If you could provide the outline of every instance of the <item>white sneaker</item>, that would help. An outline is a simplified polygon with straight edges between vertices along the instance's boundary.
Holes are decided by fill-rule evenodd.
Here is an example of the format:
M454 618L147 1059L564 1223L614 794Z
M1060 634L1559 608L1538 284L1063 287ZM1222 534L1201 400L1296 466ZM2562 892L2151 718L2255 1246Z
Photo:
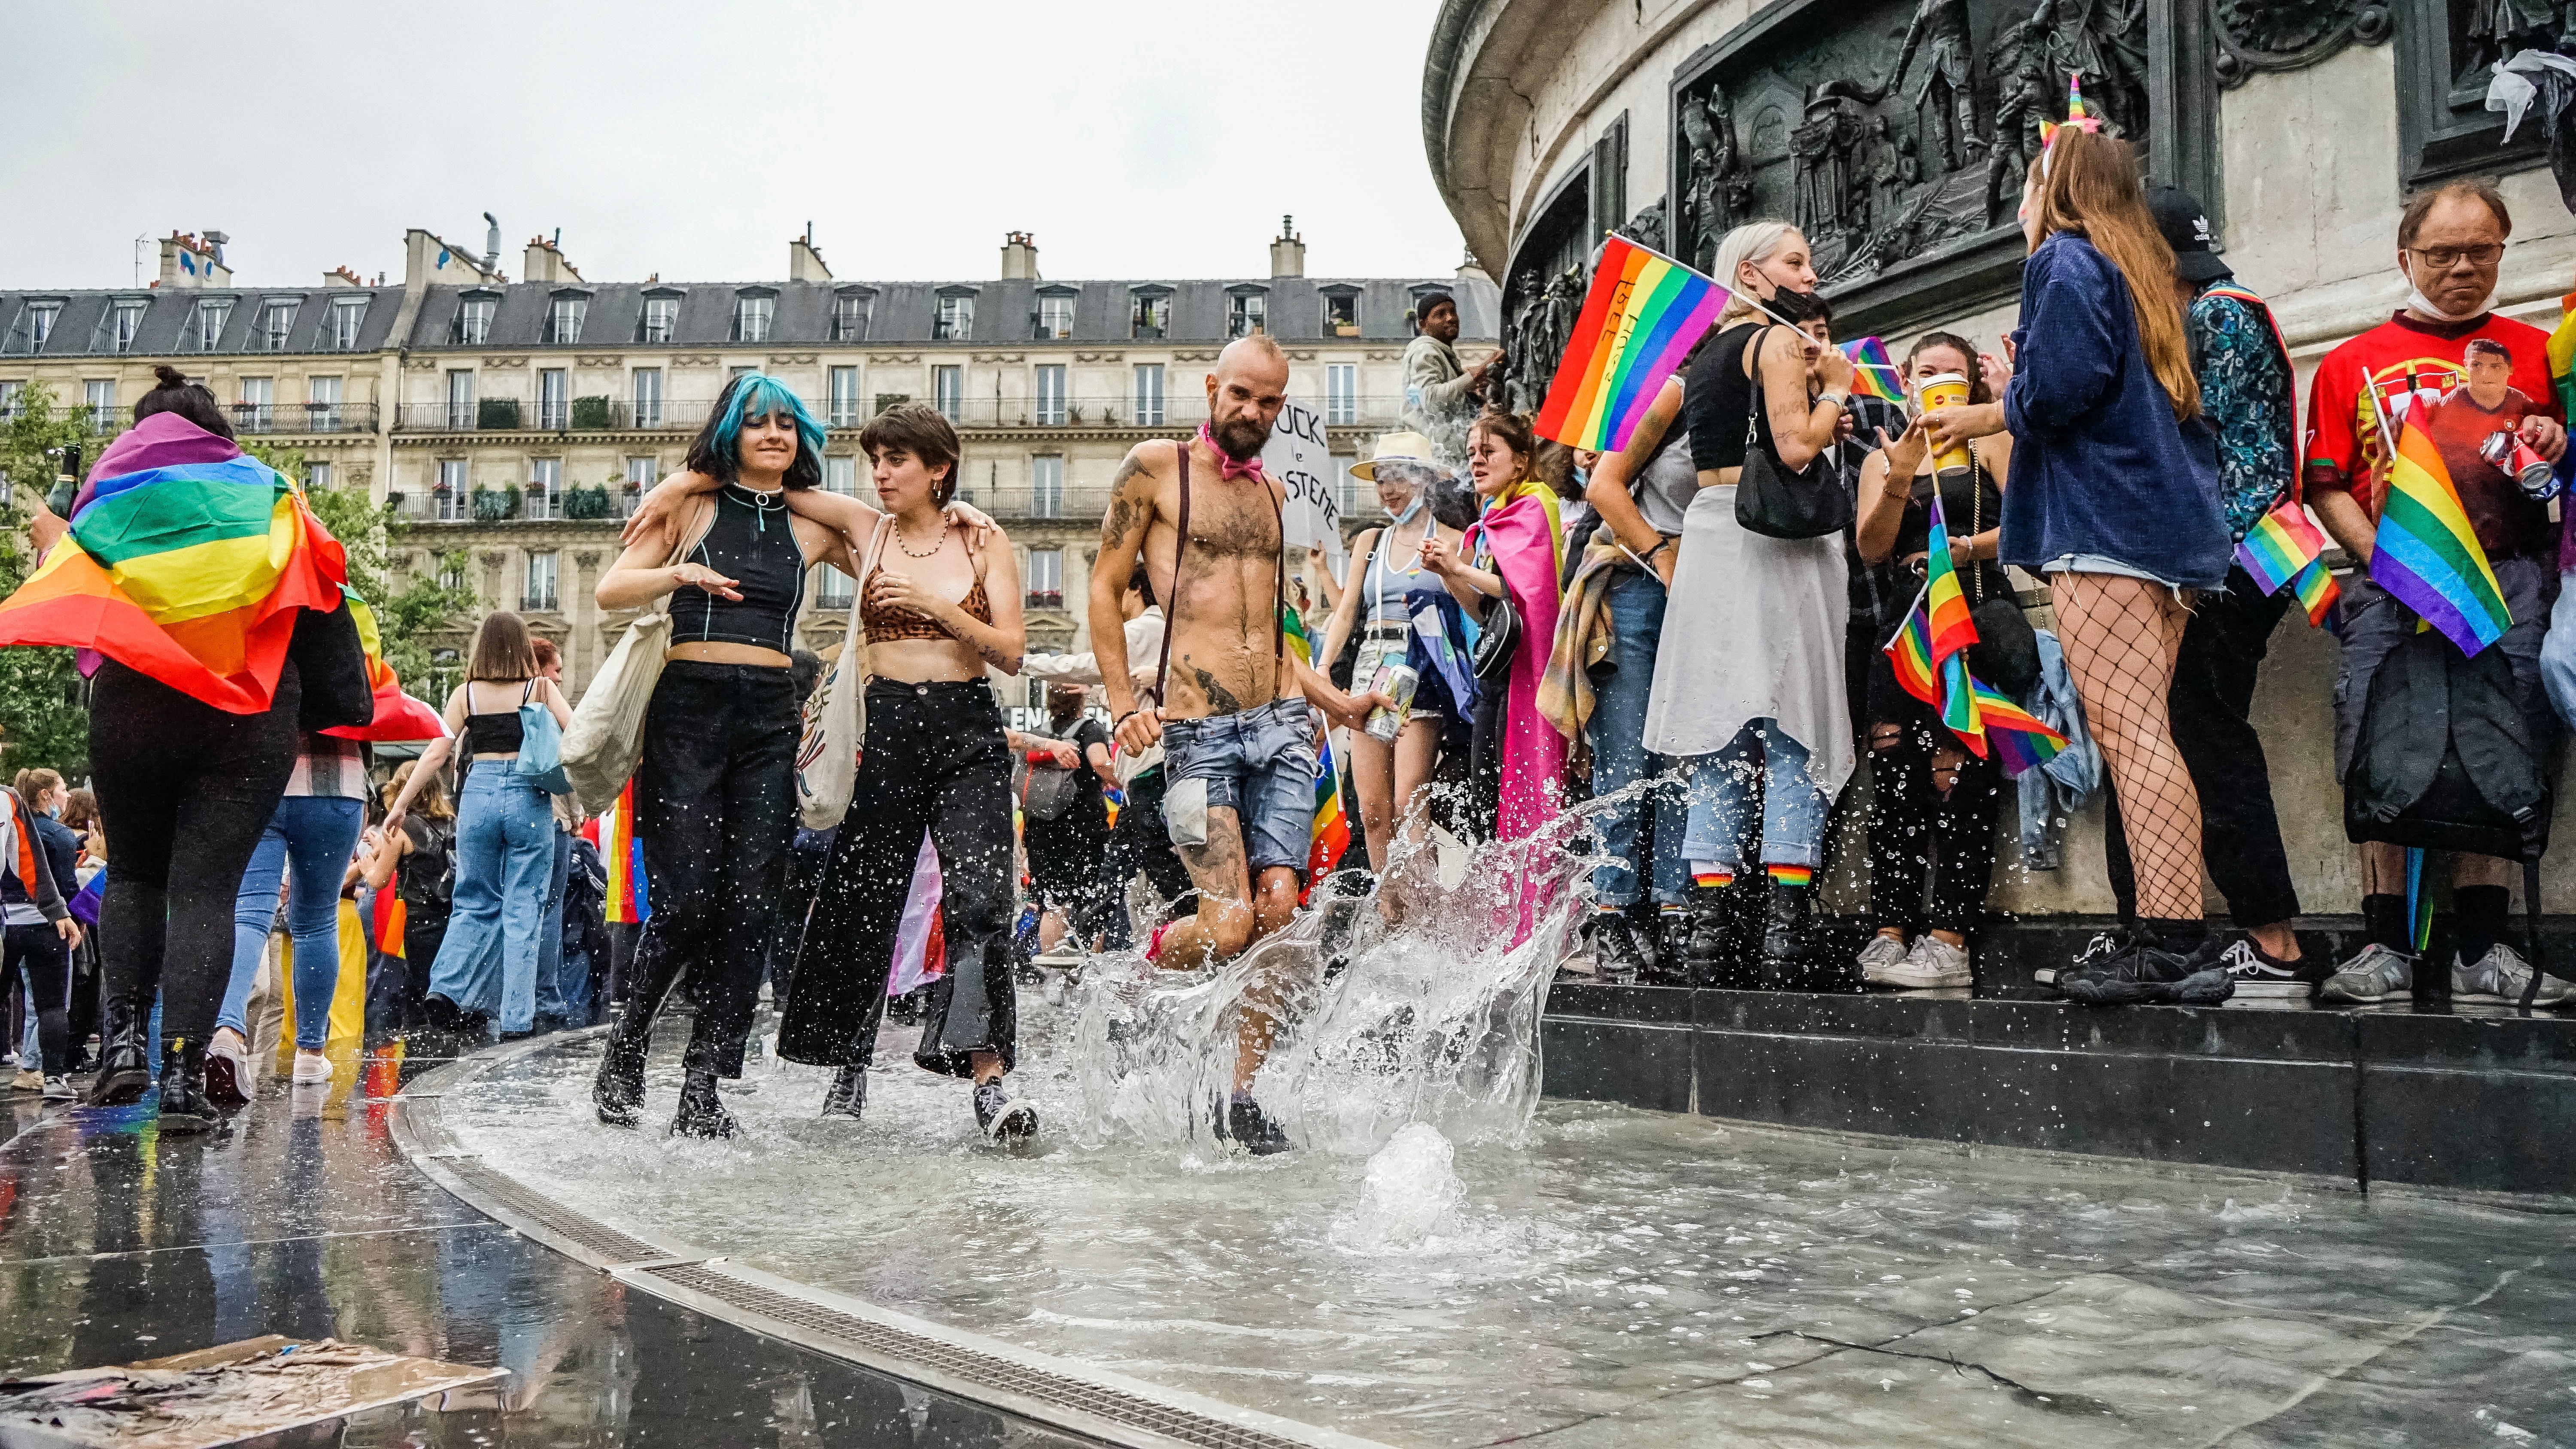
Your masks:
M2498 942L2473 965L2463 964L2455 953L2450 973L2453 999L2494 1000L2518 1006L2533 975L2533 969L2511 946ZM2576 984L2554 976L2542 974L2533 1002L2535 1008L2554 1009L2576 1004Z
M295 1055L291 1080L296 1085L328 1083L333 1077L333 1066L324 1054L299 1049Z
M1898 984L1886 974L1907 960L1908 948L1904 940L1881 933L1874 933L1856 957L1866 984L1893 986Z
M1081 949L1068 938L1053 949L1035 955L1032 959L1032 965L1054 969L1072 969L1080 966L1085 958Z
M1903 961L1882 973L1881 979L1885 984L1902 989L1927 989L1965 987L1974 984L1969 954L1963 947L1953 946L1927 931L1915 941L1911 950Z
M44 1077L42 1092L44 1101L74 1101L77 1095L62 1074Z

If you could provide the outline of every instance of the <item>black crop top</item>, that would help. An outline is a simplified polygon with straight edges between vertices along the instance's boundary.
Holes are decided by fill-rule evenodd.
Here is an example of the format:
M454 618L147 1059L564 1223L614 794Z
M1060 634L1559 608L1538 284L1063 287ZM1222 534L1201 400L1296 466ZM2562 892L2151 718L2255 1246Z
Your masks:
M1748 415L1752 404L1752 382L1745 374L1744 355L1749 342L1762 332L1762 324L1751 320L1726 330L1704 348L1685 381L1684 413L1694 467L1702 471L1742 466L1746 455ZM1755 421L1761 443L1767 447L1772 443L1767 415Z
M465 719L465 744L469 755L516 755L524 744L523 729L518 711L533 695L533 680L524 689L521 701L506 710L492 713L472 713L472 683L466 686L469 711Z
M716 492L714 520L689 559L734 580L739 602L700 589L674 603L672 642L728 642L792 653L794 620L801 600L804 564L782 493L763 494L728 482Z
M1953 469L1940 477L1944 525L1951 540L1963 540L2000 524L2002 496L1980 459L1973 467L1973 487L1970 473ZM1928 548L1933 477L1919 474L1914 479L1900 520L1892 554L1900 562ZM1961 584L1972 606L1993 598L2015 598L2012 581L1998 563L1990 560L1959 566Z

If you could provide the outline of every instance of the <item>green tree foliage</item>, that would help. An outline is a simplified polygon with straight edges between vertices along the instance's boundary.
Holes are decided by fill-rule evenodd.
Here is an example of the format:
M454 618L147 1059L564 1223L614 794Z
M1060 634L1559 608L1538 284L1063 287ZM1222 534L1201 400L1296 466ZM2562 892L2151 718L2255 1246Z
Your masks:
M0 770L52 767L74 781L87 777L87 688L69 648L0 648ZM29 382L19 396L17 409L0 428L0 475L6 478L5 514L0 516L0 597L17 590L36 563L24 531L34 509L53 490L69 459L63 450L78 447L85 467L110 435L95 434L87 410L72 406L57 416L51 387L41 380Z
M407 587L394 592L389 581L393 551L411 526L389 503L377 505L360 489L308 489L308 505L346 551L350 586L371 605L376 615L385 659L400 678L406 691L437 706L455 682L453 668L441 670L433 661L429 636L472 615L477 598L469 587L448 587L438 581L449 565L462 578L461 555L439 557L436 567L413 575ZM303 478L305 461L300 450L253 443L245 450L290 478Z

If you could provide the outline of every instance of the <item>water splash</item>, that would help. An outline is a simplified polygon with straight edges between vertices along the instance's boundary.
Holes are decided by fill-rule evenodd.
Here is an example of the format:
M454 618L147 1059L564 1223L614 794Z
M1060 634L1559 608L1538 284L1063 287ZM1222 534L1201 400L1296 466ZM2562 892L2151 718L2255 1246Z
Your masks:
M1466 1188L1454 1169L1455 1149L1435 1127L1417 1121L1400 1129L1368 1162L1359 1203L1333 1226L1332 1241L1346 1251L1367 1255L1408 1252L1424 1248L1453 1218L1466 1196Z
M1094 957L1082 982L1073 1063L1082 1101L1076 1132L1087 1144L1212 1142L1216 1117L1233 1084L1237 1035L1249 1011L1270 1016L1279 1032L1253 1085L1254 1094L1301 1147L1349 1155L1373 1154L1409 1123L1428 1123L1452 1142L1524 1142L1540 1095L1539 1022L1548 988L1590 891L1590 869L1600 861L1581 846L1596 819L1643 790L1633 787L1570 809L1529 838L1463 847L1438 835L1398 845L1376 887L1365 896L1328 898L1233 961L1209 970L1158 970L1131 952Z

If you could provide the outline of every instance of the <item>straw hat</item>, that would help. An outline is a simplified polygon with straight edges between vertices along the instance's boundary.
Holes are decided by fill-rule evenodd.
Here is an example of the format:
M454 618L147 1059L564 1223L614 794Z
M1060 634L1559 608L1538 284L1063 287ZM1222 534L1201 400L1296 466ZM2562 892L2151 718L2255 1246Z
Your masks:
M1446 472L1433 461L1431 441L1425 436L1413 431L1399 431L1382 435L1375 444L1372 458L1352 465L1350 475L1365 481L1375 482L1375 465L1379 462L1405 462L1439 474Z

